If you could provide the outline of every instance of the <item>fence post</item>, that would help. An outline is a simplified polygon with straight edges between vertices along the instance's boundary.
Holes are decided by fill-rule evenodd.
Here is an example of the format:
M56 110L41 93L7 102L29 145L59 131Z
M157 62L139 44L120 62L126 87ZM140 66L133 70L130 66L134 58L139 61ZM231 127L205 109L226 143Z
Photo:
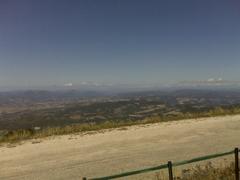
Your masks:
M234 151L235 153L235 179L238 180L239 180L239 149L237 148L236 147Z
M83 177L82 180L87 180L87 178L85 177Z
M173 180L173 175L172 166L172 162L170 161L168 161L168 168L169 176L169 180Z

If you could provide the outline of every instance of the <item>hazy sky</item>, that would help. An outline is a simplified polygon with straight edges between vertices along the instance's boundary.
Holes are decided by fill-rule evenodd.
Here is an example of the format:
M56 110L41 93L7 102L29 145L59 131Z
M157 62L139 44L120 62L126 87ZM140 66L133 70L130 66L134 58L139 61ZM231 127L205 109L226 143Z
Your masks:
M211 78L221 78L229 80L239 80L240 74L240 2L235 0L105 0L0 0L0 87L7 86L22 86L26 87L37 86L45 86L82 83L86 81L101 83L169 83L181 81L203 80Z

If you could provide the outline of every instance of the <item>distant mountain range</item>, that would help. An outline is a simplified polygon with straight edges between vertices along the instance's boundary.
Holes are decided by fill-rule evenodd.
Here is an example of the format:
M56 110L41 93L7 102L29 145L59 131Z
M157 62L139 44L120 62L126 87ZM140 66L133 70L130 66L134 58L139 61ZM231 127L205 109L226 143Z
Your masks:
M63 90L50 91L42 90L36 90L18 91L0 92L0 103L29 102L35 102L58 101L69 101L84 98L110 97L126 97L149 96L160 96L183 97L223 97L227 97L225 96L234 97L240 97L240 88L229 88L209 87L199 88L193 87L189 88L179 87L178 88L174 87L169 87L167 88L158 89L152 90L133 89L130 91L99 91Z
M84 98L93 97L105 96L106 94L102 92L92 91L86 91L70 90L58 91L54 91L34 90L28 90L26 91L16 91L4 92L0 92L0 103L4 101L21 101L19 100L28 101L34 101L39 102L44 101L63 100L69 100L74 99L86 97Z

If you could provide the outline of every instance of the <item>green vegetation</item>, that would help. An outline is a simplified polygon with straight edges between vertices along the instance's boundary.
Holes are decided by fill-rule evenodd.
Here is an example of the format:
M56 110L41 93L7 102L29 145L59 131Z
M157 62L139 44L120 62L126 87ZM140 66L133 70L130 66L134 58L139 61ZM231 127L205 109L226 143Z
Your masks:
M240 114L240 107L217 107L205 111L199 112L180 112L174 115L169 114L165 116L153 116L140 120L129 120L125 121L121 120L117 121L116 120L112 121L106 121L98 123L84 123L80 124L68 125L60 127L50 127L44 128L40 130L25 129L8 131L5 133L0 134L0 143L12 143L28 139L42 138L55 135L60 135L76 133L93 131L97 131L106 129L117 128L141 124L146 124L162 122L179 120L196 118L207 117L221 116L226 115Z

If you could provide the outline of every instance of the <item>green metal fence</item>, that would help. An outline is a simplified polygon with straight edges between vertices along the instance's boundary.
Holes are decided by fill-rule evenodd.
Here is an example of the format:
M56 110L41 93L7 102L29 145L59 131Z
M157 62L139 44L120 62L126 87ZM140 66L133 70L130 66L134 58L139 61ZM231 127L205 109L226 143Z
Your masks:
M239 150L240 149L236 148L234 150L222 153L213 154L205 156L194 158L193 159L176 162L172 162L170 161L166 164L161 164L163 165L148 168L132 171L122 173L104 177L92 178L88 178L84 177L83 180L106 180L120 178L138 174L150 172L158 170L167 169L168 169L169 175L169 180L173 180L173 170L172 172L173 167L175 167L192 163L202 161L216 158L228 155L234 154L235 156L235 179L238 180L239 180Z

